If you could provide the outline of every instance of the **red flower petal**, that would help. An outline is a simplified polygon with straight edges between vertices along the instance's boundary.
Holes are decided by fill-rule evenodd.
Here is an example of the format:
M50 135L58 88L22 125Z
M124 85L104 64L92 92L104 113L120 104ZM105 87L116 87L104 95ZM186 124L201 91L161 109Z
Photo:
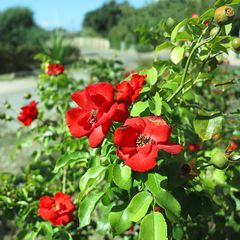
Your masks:
M111 125L111 121L106 121L105 123L99 126L93 130L89 136L89 143L92 148L94 148L100 145L102 142L109 129Z
M148 136L151 136L151 139L155 141L157 143L165 142L168 141L169 138L171 133L171 127L164 121L162 117L152 116L148 116L150 117L144 117L143 120L145 121L146 125L146 129L142 132Z
M183 147L181 145L172 143L167 143L165 144L158 144L157 146L159 150L163 150L167 152L172 154L176 154L180 153L183 149Z
M158 150L156 146L148 144L141 148L140 148L138 152L125 161L125 164L129 166L132 170L140 172L144 172L149 170L155 167L156 165L157 164L155 159L157 158L158 154Z
M72 136L80 138L80 137L85 136L89 134L92 126L88 123L89 115L89 113L87 113L79 108L73 108L69 110L68 110L66 114L66 121ZM86 124L81 124L83 122Z

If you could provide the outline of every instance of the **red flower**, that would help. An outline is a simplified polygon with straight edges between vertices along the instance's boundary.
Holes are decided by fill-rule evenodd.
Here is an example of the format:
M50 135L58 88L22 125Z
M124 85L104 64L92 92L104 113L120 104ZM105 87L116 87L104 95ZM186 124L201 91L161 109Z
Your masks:
M206 26L210 25L209 24L209 21L206 20L202 23Z
M199 151L201 146L200 144L192 144L192 143L188 145L188 149L190 152Z
M170 153L175 154L179 153L183 149L181 145L171 143L169 140L172 128L160 117L154 116L142 117L144 118L139 117L127 119L123 126L117 129L114 134L114 143L118 146L117 153L118 156L125 161L125 164L135 171L144 172L149 170L156 166L156 159L158 155L158 150L163 150Z
M235 141L231 141L228 147L228 151L233 151L237 149L238 147L238 145Z
M126 105L122 103L118 103L114 102L114 90L111 84L102 82L103 83L92 84L85 88L84 90L76 92L72 94L72 98L78 105L78 107L73 108L67 111L66 116L66 120L72 136L79 138L85 136L89 137L89 143L91 147L96 147L101 144L111 125L112 121L124 122L128 115L128 111Z
M161 210L162 209L158 206L154 206L154 211L156 212L160 212Z
M75 208L71 200L71 196L63 193L59 192L54 195L54 197L47 196L43 196L40 198L40 202L38 208L38 215L42 217L45 220L49 221L54 225L65 225L72 221L73 220L72 213L73 212Z
M193 12L191 16L193 17L191 18L198 18L200 16L198 14L194 13Z
M116 96L116 98L118 101L122 101L126 103L127 105L131 105L131 103L135 101L139 95L142 89L142 87L145 83L145 78L148 76L146 75L133 74L130 81L124 81L120 83L116 84L116 88L118 92Z
M131 70L125 73L124 75L126 78L130 76L132 74L136 72L136 70L132 69L134 70Z
M64 67L62 65L58 64L49 64L48 67L47 73L50 77L50 75L54 75L56 76L63 73L64 71Z
M32 122L32 121L36 119L38 115L38 110L36 106L38 103L34 101L31 101L29 105L26 105L22 107L18 117L17 119L22 122L25 126L29 126Z

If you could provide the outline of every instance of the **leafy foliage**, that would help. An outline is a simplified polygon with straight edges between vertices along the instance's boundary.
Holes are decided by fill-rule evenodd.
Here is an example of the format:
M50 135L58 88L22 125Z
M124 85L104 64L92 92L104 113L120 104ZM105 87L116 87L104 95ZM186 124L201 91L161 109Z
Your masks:
M80 61L81 66L89 71L89 82L71 79L64 73L49 76L46 72L46 65L53 60L42 54L39 59L43 62L38 88L38 93L40 98L38 119L35 120L29 129L20 128L18 134L23 141L20 147L24 147L24 139L37 143L37 149L33 151L30 163L16 176L6 173L1 173L0 206L1 219L7 219L17 225L16 233L17 239L35 239L39 236L51 239L89 239L91 235L96 238L100 235L107 239L112 239L116 234L125 239L152 239L156 240L175 239L180 240L239 239L239 203L240 199L239 190L239 125L239 70L229 70L223 63L223 56L231 47L231 25L219 26L213 20L215 8L207 11L197 18L187 18L167 29L164 34L167 44L160 44L156 49L156 54L167 48L173 49L171 60L160 60L156 57L151 69L144 69L139 73L147 75L145 84L135 102L129 106L131 116L144 117L151 115L162 116L173 127L171 142L179 142L184 148L182 153L175 155L162 151L158 151L156 166L146 172L137 172L127 166L116 154L116 146L113 139L113 132L122 124L115 121L99 148L90 148L86 138L72 138L66 126L65 113L71 107L70 95L90 83L105 81L115 84L124 79L124 74L121 62L114 60L100 60ZM76 209L72 222L65 226L52 226L37 215L39 197L52 195L60 190L71 195ZM141 135L142 142L137 138L135 146L138 151L144 145L153 146L153 140ZM131 82L132 76L125 78L126 87ZM8 116L4 113L1 118L6 121ZM189 144L199 147L193 149L189 148ZM225 1L217 1L217 5L222 5ZM92 121L95 112L90 112ZM129 143L130 136L123 144ZM127 129L125 125L120 130ZM154 116L150 121L155 122ZM152 130L151 134L158 134ZM4 106L9 109L9 104ZM146 158L142 161L150 161ZM235 145L230 145L234 141Z

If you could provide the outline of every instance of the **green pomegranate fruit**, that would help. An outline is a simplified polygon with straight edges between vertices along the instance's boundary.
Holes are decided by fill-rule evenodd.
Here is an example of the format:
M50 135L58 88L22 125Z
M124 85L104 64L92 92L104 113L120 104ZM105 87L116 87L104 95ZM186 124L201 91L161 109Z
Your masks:
M234 50L239 51L240 51L240 38L234 38L231 43L232 46Z
M229 23L233 17L234 15L234 9L232 7L228 6L222 6L218 8L215 11L214 16L214 20L220 25L224 25Z
M228 161L225 153L224 150L223 150L219 148L215 148L212 150L210 163L213 164L216 168L223 169L227 167L228 163Z

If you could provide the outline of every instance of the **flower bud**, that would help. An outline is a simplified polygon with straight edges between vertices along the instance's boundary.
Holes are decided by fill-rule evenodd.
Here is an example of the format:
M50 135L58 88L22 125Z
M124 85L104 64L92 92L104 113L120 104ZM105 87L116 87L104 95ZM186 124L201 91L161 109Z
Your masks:
M12 121L13 119L13 117L8 115L4 118L8 121Z
M217 8L214 14L214 20L220 25L224 25L229 23L234 15L234 9L232 7L228 6L222 6L218 8Z
M10 103L6 101L5 100L4 104L3 104L6 109L10 109L11 107Z
M26 93L24 96L25 99L29 99L33 96L29 93Z
M239 51L240 51L240 38L234 38L231 43L232 46L234 50Z

